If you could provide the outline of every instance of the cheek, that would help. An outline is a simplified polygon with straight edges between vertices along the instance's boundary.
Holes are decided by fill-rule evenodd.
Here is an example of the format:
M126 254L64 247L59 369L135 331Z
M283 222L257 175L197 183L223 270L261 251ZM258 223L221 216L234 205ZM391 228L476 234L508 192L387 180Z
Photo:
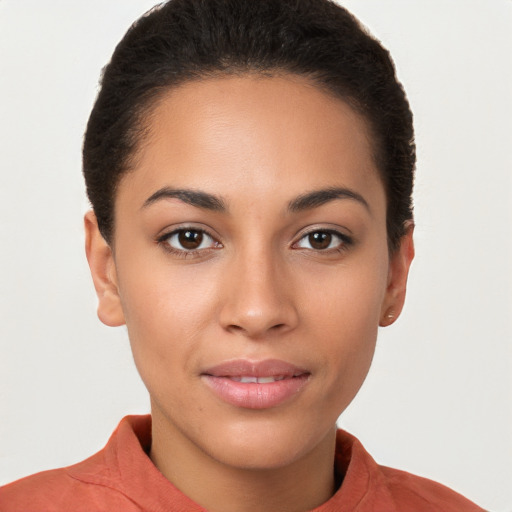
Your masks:
M346 286L342 289L338 289L331 297L332 301L323 301L323 307L319 307L314 313L318 333L316 338L323 347L324 354L335 368L334 379L342 379L347 385L347 381L358 380L357 376L365 376L370 364L374 352L378 329L378 321L380 310L380 302L371 295L369 300L366 292L371 292L371 290L358 290L350 293L350 287Z
M139 272L122 281L121 294L127 329L134 361L141 378L155 403L166 404L177 410L187 407L191 415L194 408L187 399L190 393L190 383L185 379L185 375L194 374L202 336L209 329L208 324L212 309L212 293L204 287L199 287L186 277L186 273L180 272L170 275L169 271L160 271L154 267L145 272Z
M366 331L376 334L380 316L381 306L385 297L387 282L387 271L386 258L374 261L370 253L370 257L362 257L358 260L354 259L333 269L323 270L321 274L311 274L302 279L304 300L303 309L310 318L312 322L318 319L318 327L334 335L338 333L343 339L356 339Z
M215 313L215 289L213 276L201 278L201 272L192 265L175 268L168 265L151 265L149 262L147 266L139 266L135 272L132 265L127 264L124 268L132 270L124 272L121 265L119 276L121 302L136 364L143 373L145 367L157 367L179 365L184 368L193 363L191 359L202 335L209 330Z
M383 265L366 265L362 260L360 265L341 267L331 274L329 278L317 281L318 286L306 281L304 286L309 292L310 298L303 308L310 333L309 338L315 341L318 353L322 354L325 359L321 365L327 381L325 398L327 406L337 403L335 409L343 410L353 398L367 375L373 356L376 342L382 302L385 295L387 279L387 267Z

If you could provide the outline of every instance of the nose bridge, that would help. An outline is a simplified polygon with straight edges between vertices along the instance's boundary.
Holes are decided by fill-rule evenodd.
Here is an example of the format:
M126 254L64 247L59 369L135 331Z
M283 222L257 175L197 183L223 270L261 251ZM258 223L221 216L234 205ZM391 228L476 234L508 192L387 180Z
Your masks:
M298 319L294 304L291 289L285 289L285 265L276 250L268 245L251 243L252 247L237 251L231 260L228 271L229 275L226 280L227 284L220 319L224 328L233 331L239 331L250 337L260 337L271 331L285 331L294 328Z

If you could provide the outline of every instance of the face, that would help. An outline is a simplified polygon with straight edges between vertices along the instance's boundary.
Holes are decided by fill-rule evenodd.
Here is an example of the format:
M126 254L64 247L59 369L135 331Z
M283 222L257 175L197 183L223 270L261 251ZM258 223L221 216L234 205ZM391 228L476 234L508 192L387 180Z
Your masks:
M164 432L186 449L232 467L276 468L300 459L332 442L336 419L355 396L368 371L374 351L379 322L384 325L390 312L396 316L401 310L412 249L409 233L400 250L389 256L386 232L386 195L372 156L371 143L364 120L342 101L329 96L304 79L288 76L268 78L248 76L223 78L190 83L168 92L157 105L150 121L150 133L137 154L135 169L122 179L116 196L113 253L100 237L92 213L86 218L88 255L99 298L99 317L110 326L126 323L136 364L151 397L154 432Z

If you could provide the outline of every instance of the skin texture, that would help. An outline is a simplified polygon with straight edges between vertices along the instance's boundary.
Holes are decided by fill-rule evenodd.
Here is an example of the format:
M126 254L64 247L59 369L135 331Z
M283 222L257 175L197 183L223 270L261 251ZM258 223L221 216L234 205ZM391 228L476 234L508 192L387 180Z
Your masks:
M342 101L325 94L305 79L291 76L272 77L242 76L188 83L165 94L151 115L149 136L136 155L135 169L123 178L116 194L114 247L109 247L100 235L93 212L86 214L87 253L99 300L98 317L109 326L126 323L136 364L151 397L153 421L152 459L166 477L196 502L212 511L309 510L328 500L334 491L333 460L336 420L363 384L374 353L378 327L395 321L403 306L408 269L413 257L412 226L408 229L399 250L390 256L386 242L386 195L372 157L371 143L364 120ZM308 371L307 383L296 394L275 407L253 409L230 404L215 394L205 381L204 371L217 364L240 359L255 362L270 359L282 360ZM224 211L189 204L188 199L152 195L165 188L206 192L215 196L224 206ZM344 195L301 209L290 209L290 203L309 192L334 188L348 189L355 197ZM207 231L198 250L185 250L172 231L185 228ZM311 243L310 232L325 234L334 229L327 250Z

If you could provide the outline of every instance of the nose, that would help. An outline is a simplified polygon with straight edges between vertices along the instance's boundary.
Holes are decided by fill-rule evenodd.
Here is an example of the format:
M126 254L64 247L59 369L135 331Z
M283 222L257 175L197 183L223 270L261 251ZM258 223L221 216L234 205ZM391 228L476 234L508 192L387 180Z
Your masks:
M248 255L245 251L230 262L229 269L225 278L225 283L220 315L220 322L223 328L233 333L239 333L250 338L257 339L291 331L297 326L299 319L298 312L295 306L294 288L292 281L285 271L284 264L270 251L261 251Z

